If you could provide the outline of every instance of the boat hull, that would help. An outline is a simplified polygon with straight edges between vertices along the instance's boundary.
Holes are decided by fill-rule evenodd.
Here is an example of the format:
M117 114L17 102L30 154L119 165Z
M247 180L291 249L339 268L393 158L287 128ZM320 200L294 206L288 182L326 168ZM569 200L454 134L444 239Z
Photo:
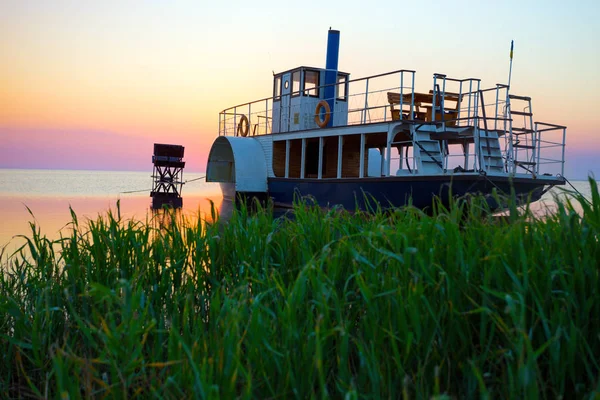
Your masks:
M494 189L500 194L509 195L513 189L518 204L540 200L545 187L553 184L546 181L531 179L514 179L510 180L506 177L492 177L480 175L471 176L449 176L413 178L399 177L323 180L270 178L268 182L269 196L277 207L291 207L295 199L302 197L313 199L320 207L330 207L338 205L350 210L369 210L379 205L383 208L398 207L410 204L418 208L424 209L432 206L434 197L438 197L445 206L449 203L450 196L455 198L471 194L480 194L486 197L491 208L495 209L503 207L492 196Z

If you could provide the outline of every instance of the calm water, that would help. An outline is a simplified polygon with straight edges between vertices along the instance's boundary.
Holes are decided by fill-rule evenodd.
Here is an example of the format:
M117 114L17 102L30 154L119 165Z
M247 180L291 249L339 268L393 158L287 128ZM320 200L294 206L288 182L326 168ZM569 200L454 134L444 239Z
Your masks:
M59 230L71 221L69 206L76 212L80 220L93 219L100 213L105 212L109 209L116 210L116 202L120 202L121 215L126 218L134 218L144 220L151 216L149 192L152 186L151 172L78 171L50 170L20 170L0 169L0 249L5 246L7 251L15 250L23 241L15 235L30 234L29 221L34 220L27 209L31 211L42 233L53 239L59 238ZM193 217L210 215L211 200L219 210L222 202L219 185L198 180L184 184L182 193L183 201L183 213ZM201 173L184 173L184 180L188 181L205 175ZM140 191L135 193L122 193L129 191Z
M33 219L26 208L29 208L42 232L53 240L59 237L59 232L70 220L69 205L76 212L80 220L87 218L93 219L100 213L116 208L116 201L120 201L121 215L127 218L134 218L144 220L151 215L149 194L152 183L150 172L69 171L55 170L16 170L0 169L0 249L6 245L7 252L15 248L22 242L16 235L30 234L29 222ZM221 212L222 200L219 185L198 180L184 185L183 192L183 214L195 217L200 216L205 217L210 214L211 200ZM544 196L542 200L533 206L537 210L553 209L554 204L553 195L561 190L555 188ZM589 198L591 190L587 181L572 182L577 189ZM184 180L191 180L205 175L200 173L184 173ZM130 191L141 191L136 193L122 193Z

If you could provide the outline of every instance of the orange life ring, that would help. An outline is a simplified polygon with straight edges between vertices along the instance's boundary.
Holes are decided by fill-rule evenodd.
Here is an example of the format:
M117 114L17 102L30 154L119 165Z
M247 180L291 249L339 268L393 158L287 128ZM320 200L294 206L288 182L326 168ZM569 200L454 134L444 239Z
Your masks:
M331 112L329 104L324 100L322 100L317 104L315 112L315 123L321 128L322 128L326 127L330 120ZM321 109L322 108L323 108L325 112L324 118L322 121L320 117Z
M247 117L243 114L242 114L237 128L237 132L239 136L246 137L249 131L249 121Z

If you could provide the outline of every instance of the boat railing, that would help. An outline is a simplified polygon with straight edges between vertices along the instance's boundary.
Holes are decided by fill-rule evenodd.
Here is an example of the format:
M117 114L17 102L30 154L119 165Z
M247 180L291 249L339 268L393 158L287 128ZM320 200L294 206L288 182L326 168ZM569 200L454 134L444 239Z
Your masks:
M289 100L312 93L323 93L326 87L336 86L335 98L319 98L333 104L332 115L347 113L347 121L339 126L392 121L392 116L387 96L388 92L400 92L402 100L408 94L414 93L415 71L409 70L398 70L387 73L351 80L347 82L345 100L339 99L337 95L340 91L340 86L346 83L338 83L321 86L305 90L300 90L276 97L268 97L253 102L245 103L223 110L219 115L219 135L248 136L261 135L294 131L291 125L298 125L297 117L305 120L304 125L314 129L318 128L317 124L310 122L315 120L315 103L302 104L294 104ZM411 100L403 103L411 112L414 108L414 101L411 97ZM274 103L279 102L277 118L273 118ZM281 105L285 101L290 105Z
M450 144L446 141L440 140L440 153L428 152L419 145L419 141L413 136L411 140L397 141L390 143L391 147L389 155L389 168L385 156L381 160L381 175L385 176L387 171L395 176L412 175L423 173L431 173L431 170L423 171L418 167L423 165L423 161L430 160L435 157L440 159L439 172L444 174L477 172L494 173L508 173L512 171L511 166L514 160L507 143L496 149L500 152L494 155L492 142L496 140L500 143L502 130L492 130L493 122L510 124L511 120L507 118L490 116L485 118L479 116L474 119L474 138L473 147L459 143ZM536 122L536 145L535 162L529 172L535 176L542 174L551 175L564 174L564 157L566 134L566 127L542 122ZM492 154L488 153L488 148L492 148ZM483 125L489 125L486 130ZM417 147L421 150L414 152Z
M260 135L318 128L315 119L315 102L294 102L289 100L302 95L323 93L325 87L336 86L336 97L323 99L333 106L331 111L333 116L341 115L345 118L335 120L334 126L354 125L408 119L412 120L439 121L446 127L473 126L485 107L488 116L501 117L505 111L507 86L498 84L495 88L480 89L480 79L474 78L458 79L435 73L433 77L433 86L429 93L415 93L415 70L398 70L387 73L351 80L346 83L338 83L292 92L276 97L269 97L252 102L238 105L222 111L219 116L219 135ZM481 105L482 92L494 91L494 101ZM337 97L341 85L347 85L343 90L346 94L344 100ZM274 118L274 103L277 103L277 114ZM494 129L499 129L497 119L494 123Z
M494 87L481 89L480 85L481 81L477 78L468 78L462 79L450 78L443 74L435 73L433 79L433 89L429 91L433 95L432 102L436 107L427 106L428 117L429 121L439 120L443 125L444 130L447 126L457 127L466 126L473 126L482 121L481 117L491 122L487 129L502 130L507 130L505 118L508 92L508 85L498 84ZM435 115L434 110L445 115L443 119ZM448 104L448 100L454 102L454 104Z
M537 151L535 155L536 159L535 164L535 173L539 175L541 173L547 173L564 175L565 152L566 136L566 127L564 126L541 122L535 122L535 133L537 144ZM543 171L541 168L542 164L544 167Z
M222 111L219 115L219 136L229 135L234 136L250 136L261 135L271 133L272 129L272 119L271 114L273 101L272 97L261 100L236 106L232 108ZM242 125L243 117L247 118L247 128Z
M431 107L426 106L429 121L441 121L444 129L448 126L454 127L467 126L473 126L475 118L479 115L478 109L479 105L479 100L478 93L480 89L481 80L477 78L467 78L461 79L448 77L446 74L435 73L433 76L433 85L429 93L432 94ZM442 119L439 114L445 115Z
M501 151L505 172L510 173L525 172L535 177L542 174L564 174L564 156L566 137L566 127L559 125L537 122L531 127L528 120L532 114L524 114L523 121L511 119L508 112L509 102L509 86L498 83L495 88L484 89L479 91L480 104L479 109L480 115L477 119L477 126L479 134L484 131L497 133L498 143L502 142ZM485 163L481 163L481 169L485 170L490 167ZM530 105L523 111L531 113ZM491 97L496 97L489 101L483 100ZM530 101L529 97L522 97Z
M415 72L411 70L399 70L344 82L344 99L337 98L340 91L336 90L336 98L324 99L333 105L332 112L335 126L343 126L396 121L406 119L418 120L420 126L435 125L435 131L445 131L449 127L473 127L474 139L474 151L456 155L444 153L443 171L452 170L459 166L464 170L515 173L518 165L533 176L550 172L563 174L566 127L538 122L528 143L520 143L517 134L513 135L513 121L509 116L508 110L509 86L497 83L494 87L481 89L480 80L475 78L455 79L442 74L433 74L433 88L427 93L415 93ZM311 129L319 129L315 120L315 101L290 105L282 111L282 98L289 95L288 100L300 95L323 93L325 87L332 85L323 85L302 93L298 91L275 98L271 97L229 108L219 114L219 135L250 136L289 132ZM482 153L480 143L483 136L486 141L497 141L501 158L492 166ZM417 173L419 160L411 155L409 173ZM527 149L527 160L517 160L517 148ZM279 102L277 119L273 115L273 102ZM336 114L347 118L336 120ZM301 125L294 119L305 119ZM389 174L392 164L385 168ZM337 90L342 85L336 82ZM410 146L414 149L414 139ZM528 140L524 135L521 140ZM459 165L454 166L456 159Z

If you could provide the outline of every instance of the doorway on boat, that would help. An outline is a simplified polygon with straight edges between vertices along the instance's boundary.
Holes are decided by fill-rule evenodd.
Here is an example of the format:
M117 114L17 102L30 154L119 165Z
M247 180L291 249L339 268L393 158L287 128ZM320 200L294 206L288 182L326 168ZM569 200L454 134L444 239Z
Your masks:
M306 140L305 159L305 178L318 178L319 172L319 138L312 138Z

